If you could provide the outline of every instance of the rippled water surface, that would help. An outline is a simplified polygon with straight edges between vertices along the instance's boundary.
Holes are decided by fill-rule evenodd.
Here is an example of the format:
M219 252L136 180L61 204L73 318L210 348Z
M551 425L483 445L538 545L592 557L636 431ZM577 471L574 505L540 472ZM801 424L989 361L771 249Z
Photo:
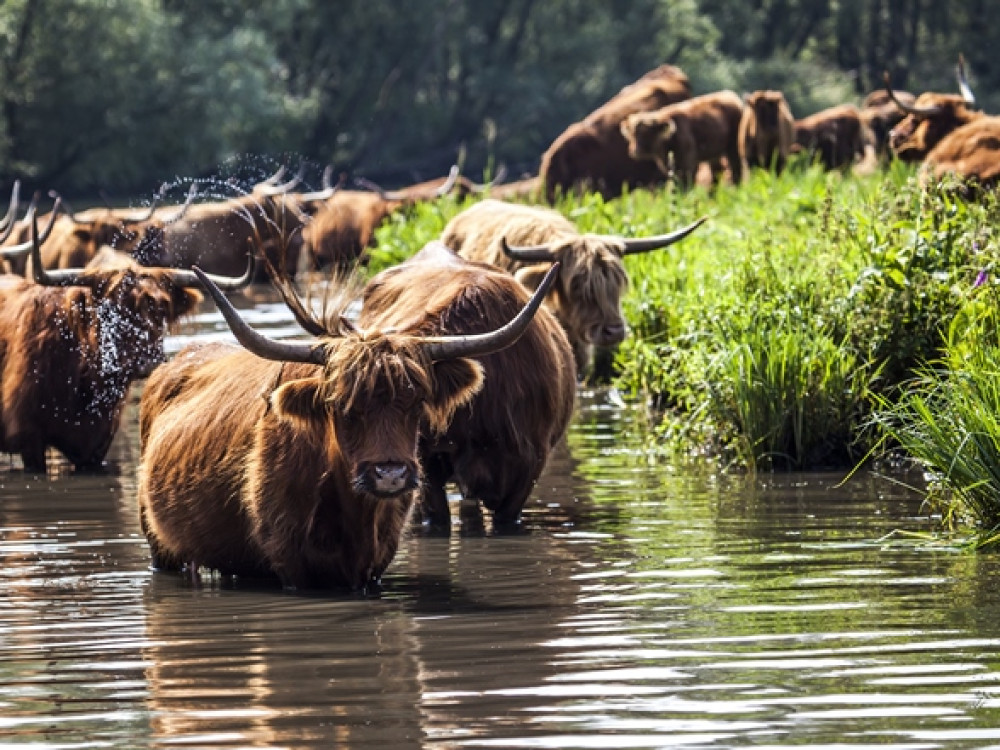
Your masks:
M523 534L494 537L473 508L452 499L459 522L448 537L413 533L390 568L380 596L292 595L276 589L151 573L135 507L136 399L111 454L110 474L90 478L57 471L36 479L0 463L0 747L235 748L379 747L629 748L770 746L938 748L1000 746L1000 572L995 554L970 554L920 542L908 534L936 529L914 493L889 480L861 475L840 487L841 475L765 475L750 479L701 475L644 459L633 413L608 392L584 392L566 447L554 457L527 508ZM283 336L296 331L283 307L265 299L244 303L255 324ZM170 342L173 350L192 338L224 336L220 317L209 308Z

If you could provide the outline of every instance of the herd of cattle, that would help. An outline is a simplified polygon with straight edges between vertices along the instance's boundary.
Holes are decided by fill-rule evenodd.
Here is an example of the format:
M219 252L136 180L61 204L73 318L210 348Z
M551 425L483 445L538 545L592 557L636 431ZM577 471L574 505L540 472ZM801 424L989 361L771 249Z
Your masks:
M198 203L195 186L180 206L74 212L57 195L48 216L39 216L36 196L21 219L16 182L0 233L0 450L20 455L26 471L45 472L47 450L56 448L78 471L99 469L119 425L131 383L148 377L140 404L139 512L156 568L196 571L202 566L234 575L275 576L287 587L365 587L377 580L393 558L414 505L429 524L448 525L447 483L484 504L499 526L515 523L554 446L563 436L573 410L577 379L591 367L594 348L616 346L627 334L620 301L627 279L623 257L671 245L696 230L704 218L671 233L643 239L583 233L553 208L508 199L553 199L562 192L584 188L611 194L672 179L690 186L701 167L737 182L751 168L782 169L795 149L807 149L828 168L848 167L869 151L928 163L936 174L951 169L989 185L994 179L1000 120L976 111L960 64L959 95L878 91L859 109L848 104L795 121L780 91L758 91L743 97L727 91L692 98L687 76L666 64L647 74L559 136L542 157L539 175L504 185L477 185L457 173L397 191L345 189L326 173L320 191L294 192L302 176L283 183L281 172L230 200ZM407 261L378 274L363 287L358 316L318 315L295 294L296 272L358 262L385 217L420 200L489 192L450 221L440 236ZM248 326L224 295L259 279L264 266L295 317L314 341L271 341ZM197 287L210 293L240 344L192 344L164 363L163 338L201 299Z

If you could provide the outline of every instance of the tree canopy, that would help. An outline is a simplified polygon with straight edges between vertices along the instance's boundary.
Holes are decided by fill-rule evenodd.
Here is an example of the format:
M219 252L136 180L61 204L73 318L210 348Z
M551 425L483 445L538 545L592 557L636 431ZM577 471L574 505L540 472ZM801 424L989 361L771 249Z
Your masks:
M989 52L987 35L1000 24L1000 5L979 0L958 4L919 0L614 0L598 3L576 0L431 0L412 4L388 0L270 0L265 4L228 0L6 0L0 6L0 186L21 179L29 188L92 195L102 190L119 196L149 193L165 179L213 176L230 163L255 155L294 166L303 158L319 172L326 165L395 185L442 174L464 152L466 173L477 178L503 161L513 173L536 171L541 153L559 132L651 68L668 61L686 70L697 94L719 89L781 88L797 117L840 102L855 101L881 84L882 70L889 70L896 88L955 92L954 66L960 52L965 54L973 87L986 112L1000 104L1000 67Z

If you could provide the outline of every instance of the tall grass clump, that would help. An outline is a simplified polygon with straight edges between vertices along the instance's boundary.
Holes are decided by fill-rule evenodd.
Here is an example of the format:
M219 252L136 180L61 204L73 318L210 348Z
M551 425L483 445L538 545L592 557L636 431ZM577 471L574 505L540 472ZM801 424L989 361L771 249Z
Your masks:
M899 450L922 467L930 478L927 500L951 523L971 524L976 528L982 543L995 542L1000 538L1000 315L997 310L1000 297L994 288L966 306L949 328L944 354L939 360L922 366L896 402L883 397L873 418L890 449Z

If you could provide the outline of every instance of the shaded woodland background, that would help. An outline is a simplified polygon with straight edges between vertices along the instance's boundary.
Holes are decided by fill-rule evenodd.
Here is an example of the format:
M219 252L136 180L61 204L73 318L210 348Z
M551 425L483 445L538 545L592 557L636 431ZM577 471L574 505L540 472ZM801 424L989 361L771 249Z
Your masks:
M272 165L308 161L313 182L325 165L391 186L442 175L464 153L464 173L478 180L504 162L511 177L536 170L540 155L557 134L646 71L665 61L681 66L690 77L696 94L721 89L781 88L798 118L839 102L857 102L880 83L885 69L899 89L955 92L954 64L962 51L980 104L988 113L1000 112L1000 67L992 43L1000 23L1000 3L977 0L553 0L267 0L0 0L0 187L5 192L16 177L30 190L55 188L70 196L93 196L102 191L117 199L150 194L163 182L233 173L265 154Z

